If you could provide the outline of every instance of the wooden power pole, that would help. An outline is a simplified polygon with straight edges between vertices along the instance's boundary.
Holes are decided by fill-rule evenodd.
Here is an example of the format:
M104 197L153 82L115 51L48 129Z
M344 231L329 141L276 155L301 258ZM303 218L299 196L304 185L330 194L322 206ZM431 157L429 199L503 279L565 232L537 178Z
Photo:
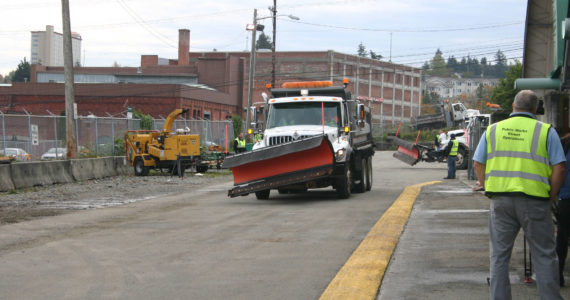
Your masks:
M65 84L65 103L66 125L66 138L67 158L77 158L77 149L75 129L75 111L74 107L75 103L74 98L74 75L73 68L72 45L70 23L69 0L62 0L63 37L64 62Z

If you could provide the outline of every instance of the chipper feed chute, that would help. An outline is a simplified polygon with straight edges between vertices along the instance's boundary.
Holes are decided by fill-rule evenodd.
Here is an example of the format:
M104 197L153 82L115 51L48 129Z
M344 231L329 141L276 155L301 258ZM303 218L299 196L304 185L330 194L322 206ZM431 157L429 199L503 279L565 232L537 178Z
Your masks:
M254 192L307 181L320 177L331 174L333 170L334 158L332 146L325 136L317 136L304 139L238 154L226 157L221 168L231 168L234 176L234 186L227 194L232 197L249 194Z
M396 151L392 156L408 164L413 166L421 160L420 152L416 145L412 143L394 136L388 137L394 144L398 146L397 153Z

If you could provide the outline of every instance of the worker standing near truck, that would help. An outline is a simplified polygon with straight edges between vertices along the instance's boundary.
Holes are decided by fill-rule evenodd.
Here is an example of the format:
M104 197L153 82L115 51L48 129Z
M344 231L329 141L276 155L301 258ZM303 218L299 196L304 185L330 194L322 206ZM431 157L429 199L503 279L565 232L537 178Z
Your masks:
M450 140L448 144L445 149L445 156L447 156L448 176L443 178L445 179L455 179L456 177L456 163L459 146L459 142L456 139L454 134L450 134Z
M537 121L535 116L538 108L538 100L536 94L529 90L522 90L516 95L512 105L513 112L508 119L491 125L482 136L474 155L475 172L479 181L485 188L485 193L491 200L489 216L490 251L490 299L512 299L509 275L509 263L515 239L522 226L529 244L537 280L538 291L541 299L562 299L560 292L557 254L555 250L554 229L552 214L551 201L555 201L564 179L566 161L558 135L551 125Z
M246 142L244 138L243 133L240 133L238 137L235 138L234 143L234 149L236 153L241 153L246 151Z

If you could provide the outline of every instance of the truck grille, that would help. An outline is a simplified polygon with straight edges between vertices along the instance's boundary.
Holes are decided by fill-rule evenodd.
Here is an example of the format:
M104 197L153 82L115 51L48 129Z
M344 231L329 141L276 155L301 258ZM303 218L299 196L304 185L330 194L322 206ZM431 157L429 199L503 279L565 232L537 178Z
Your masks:
M293 141L293 137L291 136L271 136L273 137L269 137L269 146L285 143ZM310 137L309 135L302 135L297 139L302 139Z

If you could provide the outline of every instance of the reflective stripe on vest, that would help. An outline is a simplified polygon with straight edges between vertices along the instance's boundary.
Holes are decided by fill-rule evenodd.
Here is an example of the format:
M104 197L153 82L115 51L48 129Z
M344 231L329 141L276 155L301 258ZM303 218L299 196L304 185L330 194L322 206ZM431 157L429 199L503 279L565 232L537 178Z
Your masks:
M237 147L240 148L246 148L246 143L245 139L241 140L239 138L239 137L234 140L236 140L238 144Z
M457 140L452 140L453 145L448 155L451 156L457 156L458 153L459 143Z
M485 189L488 194L499 193L513 193L520 192L530 196L548 199L550 188L549 179L552 173L552 168L549 163L546 143L550 125L527 117L511 117L511 118L490 126L486 133L487 147L486 178Z

